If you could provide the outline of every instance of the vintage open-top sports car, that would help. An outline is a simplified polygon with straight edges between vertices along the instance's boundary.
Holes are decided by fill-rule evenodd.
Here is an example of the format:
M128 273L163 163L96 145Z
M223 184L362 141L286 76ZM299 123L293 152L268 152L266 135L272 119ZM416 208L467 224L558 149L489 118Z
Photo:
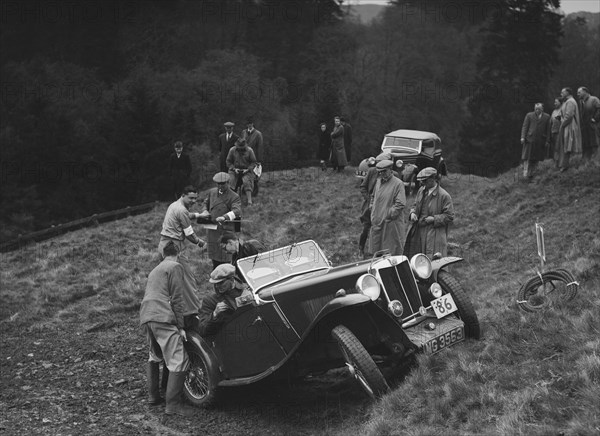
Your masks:
M370 259L333 268L316 242L309 240L238 260L237 267L252 291L237 298L238 307L214 336L201 337L193 332L189 334L187 347L192 363L185 385L185 394L193 404L208 405L214 401L218 390L225 387L249 384L268 377L299 377L346 365L368 394L375 397L385 393L390 387L380 368L398 367L419 352L434 353L461 341L466 337L478 338L480 334L478 318L469 299L456 279L442 268L461 259L454 257L439 258L432 261L421 253L413 257L382 255Z

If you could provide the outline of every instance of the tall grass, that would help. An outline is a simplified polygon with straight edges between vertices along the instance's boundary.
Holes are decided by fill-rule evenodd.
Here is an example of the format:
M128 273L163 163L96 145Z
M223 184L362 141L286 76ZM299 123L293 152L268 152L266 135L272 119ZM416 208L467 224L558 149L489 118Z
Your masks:
M418 356L418 366L391 392L373 404L356 432L369 435L530 434L598 434L600 430L600 278L600 200L600 169L596 163L589 163L561 174L545 163L533 183L525 183L512 171L494 179L453 174L442 182L453 197L457 216L449 232L453 253L466 260L450 267L474 302L483 330L483 340L469 341L432 356ZM139 303L143 295L147 273L159 262L156 245L167 203L148 213L67 234L1 256L0 321L2 340L17 336L26 344L44 332L98 331L104 335L122 335L121 340L143 345L143 338L137 330ZM336 174L313 168L264 174L256 206L244 207L243 237L259 239L268 246L280 246L307 239L316 240L335 265L357 260L361 198L357 180L351 172ZM548 268L562 267L570 270L581 284L579 295L572 302L535 313L521 312L516 303L516 292L538 267L533 228L536 221L544 223ZM207 291L211 261L190 245L189 254L203 294ZM120 359L143 359L124 352Z

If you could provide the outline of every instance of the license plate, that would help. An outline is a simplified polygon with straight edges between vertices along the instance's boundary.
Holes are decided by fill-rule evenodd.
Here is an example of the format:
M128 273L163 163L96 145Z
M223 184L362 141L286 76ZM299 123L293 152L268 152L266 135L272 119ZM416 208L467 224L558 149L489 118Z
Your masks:
M441 297L431 301L431 306L435 313L437 318L440 319L444 317L453 312L457 311L457 307L453 299L451 294L446 294Z
M462 325L453 329L443 334L432 339L424 344L423 348L425 353L429 354L433 354L458 342L464 340L464 329Z

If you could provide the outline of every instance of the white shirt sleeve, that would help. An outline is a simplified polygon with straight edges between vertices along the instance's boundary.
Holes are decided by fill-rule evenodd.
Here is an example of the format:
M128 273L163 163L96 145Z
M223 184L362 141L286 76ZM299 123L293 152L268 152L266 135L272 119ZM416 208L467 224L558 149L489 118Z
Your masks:
M189 236L194 233L194 231L191 225L190 226L184 229L184 232L185 236Z

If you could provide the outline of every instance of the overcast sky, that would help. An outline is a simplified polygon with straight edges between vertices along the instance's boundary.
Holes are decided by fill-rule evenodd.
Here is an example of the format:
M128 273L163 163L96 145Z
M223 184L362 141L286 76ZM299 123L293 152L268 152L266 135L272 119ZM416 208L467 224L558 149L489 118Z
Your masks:
M600 12L600 0L561 0L561 9L567 14L574 12L582 11L586 11L598 13ZM385 5L389 2L386 0L346 0L345 3L348 4L374 4Z

